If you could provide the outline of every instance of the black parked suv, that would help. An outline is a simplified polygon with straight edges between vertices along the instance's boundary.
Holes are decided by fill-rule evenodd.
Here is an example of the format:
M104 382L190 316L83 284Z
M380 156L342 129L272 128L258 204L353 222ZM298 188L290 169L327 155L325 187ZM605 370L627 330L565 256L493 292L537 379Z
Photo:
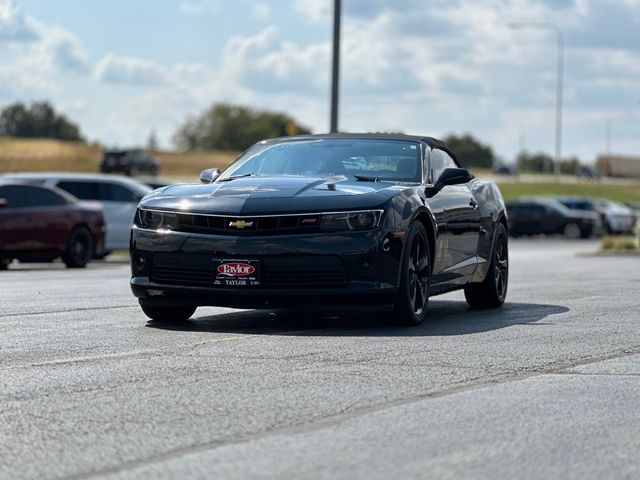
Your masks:
M599 227L599 219L591 212L586 212L567 208L559 202L551 199L528 199L518 201L506 202L509 221L509 231L512 236L545 234L550 235L559 234L571 239L584 238L590 237Z
M121 173L130 176L135 176L142 173L156 176L159 172L159 161L146 154L142 149L128 149L126 150L106 150L103 155L100 165L100 171L103 173Z

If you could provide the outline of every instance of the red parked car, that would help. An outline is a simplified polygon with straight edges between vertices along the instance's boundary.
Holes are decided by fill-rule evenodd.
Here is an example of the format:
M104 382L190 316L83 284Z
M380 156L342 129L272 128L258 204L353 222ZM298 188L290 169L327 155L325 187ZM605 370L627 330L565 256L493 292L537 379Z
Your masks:
M98 205L84 203L62 190L35 185L13 182L0 182L0 269L5 269L14 258L22 262L50 261L60 256L69 268L80 268L104 249L104 239L105 229L102 211Z

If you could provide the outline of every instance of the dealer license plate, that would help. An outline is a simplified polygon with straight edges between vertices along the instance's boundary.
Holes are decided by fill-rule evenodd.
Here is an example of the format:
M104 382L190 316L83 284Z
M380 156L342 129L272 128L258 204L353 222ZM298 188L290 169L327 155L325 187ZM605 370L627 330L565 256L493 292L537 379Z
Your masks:
M214 277L214 286L256 286L260 285L260 265L258 260L236 259L213 259Z

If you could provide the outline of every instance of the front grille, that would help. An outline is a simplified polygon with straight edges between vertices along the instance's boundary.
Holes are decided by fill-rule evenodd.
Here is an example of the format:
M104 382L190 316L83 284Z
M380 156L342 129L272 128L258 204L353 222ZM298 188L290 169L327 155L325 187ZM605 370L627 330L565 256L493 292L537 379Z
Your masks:
M242 236L261 235L280 235L293 234L316 233L320 231L320 215L315 214L275 216L237 217L210 215L203 215L183 213L177 214L179 225L179 231L195 233Z
M158 266L154 265L152 269L151 280L156 283L174 285L209 287L213 286L213 272L208 270L190 267L162 266Z
M294 288L344 286L347 282L346 273L339 258L334 256L322 256L318 257L281 257L268 258L264 260L263 281L266 286Z
M286 256L267 257L260 259L261 275L261 287L268 288L285 288L289 289L306 288L328 288L345 286L349 281L340 257L328 255L313 256L298 255L296 256ZM155 255L152 264L150 277L153 282L161 284L184 286L213 287L214 277L213 257L209 255L180 255L159 253Z

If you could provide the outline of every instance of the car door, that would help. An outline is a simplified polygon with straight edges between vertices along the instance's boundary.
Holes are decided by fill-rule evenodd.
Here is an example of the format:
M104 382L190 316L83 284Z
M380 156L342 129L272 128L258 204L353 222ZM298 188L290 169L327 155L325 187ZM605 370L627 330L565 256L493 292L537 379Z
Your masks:
M106 229L105 234L105 250L108 251L120 247L114 246L110 247L111 242L112 230L116 222L115 215L113 211L109 209L112 204L105 204L101 197L100 181L88 179L60 179L54 183L55 186L67 192L81 200L96 202L100 204L103 210L103 215Z
M567 222L567 217L561 212L556 209L549 206L544 206L544 220L542 229L544 234L550 235L562 233L564 227Z
M545 206L534 204L522 204L521 209L520 216L518 220L521 230L523 234L534 235L548 233L550 228L549 220Z
M100 198L104 206L105 213L109 216L109 223L107 227L109 235L108 242L106 250L121 249L128 249L130 233L139 200L141 195L128 186L112 182L105 181L99 183Z
M0 252L14 252L27 251L33 248L33 241L31 233L31 223L30 218L27 212L27 199L24 189L26 187L19 185L6 185L0 187L0 198L5 199L5 206L0 209Z
M45 252L64 250L70 231L70 225L72 221L67 214L67 200L52 190L38 186L27 186L25 190L28 206L26 210L30 218L32 233L33 250Z
M462 281L474 272L477 265L477 259L476 255L480 231L481 218L478 203L467 184L449 185L442 188L429 202L434 212L438 226L440 241L439 250L434 263L434 278L449 282L458 280ZM458 164L444 151L437 149L432 149L429 155L429 176L431 183L435 183L440 174L447 168L459 168Z

